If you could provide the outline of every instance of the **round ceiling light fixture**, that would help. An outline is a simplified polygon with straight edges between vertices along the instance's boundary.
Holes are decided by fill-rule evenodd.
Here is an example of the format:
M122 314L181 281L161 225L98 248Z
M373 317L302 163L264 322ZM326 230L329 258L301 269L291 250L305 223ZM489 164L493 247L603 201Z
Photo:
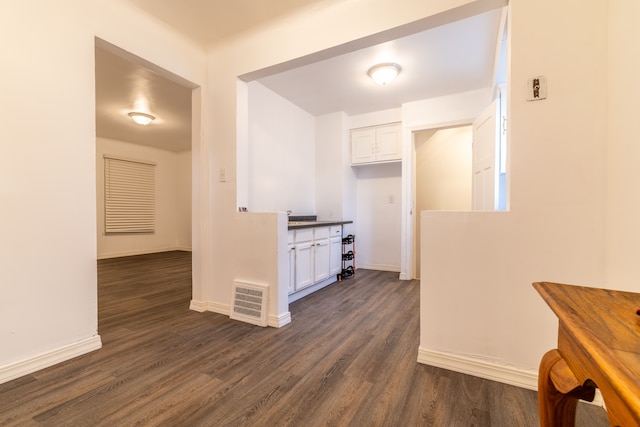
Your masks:
M392 82L397 76L400 72L402 68L398 64L394 63L383 63L372 66L368 71L368 75L377 83L381 85L386 85Z
M153 115L145 113L139 112L131 112L127 114L139 125L145 126L152 122L155 118Z

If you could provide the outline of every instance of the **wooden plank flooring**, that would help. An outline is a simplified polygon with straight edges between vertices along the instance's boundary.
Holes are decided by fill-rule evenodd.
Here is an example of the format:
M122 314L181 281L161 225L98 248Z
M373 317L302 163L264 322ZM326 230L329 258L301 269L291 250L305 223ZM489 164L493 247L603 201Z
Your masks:
M397 281L397 273L359 270L356 278L333 285L290 305L293 322L282 328L262 328L231 320L222 314L190 312L191 286L191 253L173 252L99 261L99 332L103 341L103 349L0 385L0 425L30 426L148 426L538 426L535 392L416 363L419 336L419 282ZM580 404L577 426L608 426L603 408Z

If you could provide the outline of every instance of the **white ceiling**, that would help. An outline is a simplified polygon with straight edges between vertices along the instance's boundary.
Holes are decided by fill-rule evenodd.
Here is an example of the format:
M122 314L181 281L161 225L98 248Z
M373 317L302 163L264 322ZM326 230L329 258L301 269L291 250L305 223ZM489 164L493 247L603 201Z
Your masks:
M131 142L176 152L189 150L191 146L191 88L167 78L153 71L131 56L125 58L125 53L104 43L96 43L95 56L96 84L96 133L99 137ZM156 118L151 124L144 126L137 125L127 114L134 110L150 113ZM145 105L139 108L134 107L140 99Z
M166 24L204 48L221 42L247 31L299 12L329 7L333 4L351 0L179 0L120 0L140 9Z
M341 111L351 115L400 107L403 103L484 88L493 87L495 58L501 15L501 9L488 12L408 36L284 72L257 80L262 84L315 116ZM366 74L371 65L392 61L402 66L402 71L394 82L385 86L376 85Z
M314 115L343 111L350 115L400 107L402 103L483 88L492 87L494 78L496 47L498 43L501 9L488 12L378 45L348 53L259 79L260 83ZM96 87L97 135L176 151L189 150L191 137L191 87L177 79L169 79L154 71L154 67L103 42L96 47ZM202 46L222 41L251 28L305 8L326 6L342 0L282 0L266 2L262 0L180 0L121 0L143 9L151 15L173 27ZM369 67L379 62L397 62L404 68L396 81L386 86L378 86L365 75ZM150 112L158 118L148 126L142 127L132 122L127 113L132 110L135 100L141 97L148 98Z

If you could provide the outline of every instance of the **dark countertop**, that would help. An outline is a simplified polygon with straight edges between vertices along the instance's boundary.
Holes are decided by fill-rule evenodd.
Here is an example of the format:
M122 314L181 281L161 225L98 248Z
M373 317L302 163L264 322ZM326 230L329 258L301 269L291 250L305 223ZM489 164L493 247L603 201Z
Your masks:
M310 221L288 221L288 229L291 230L308 228L326 226L340 225L349 224L353 223L353 221L337 221L339 220L320 221L316 220L314 221L308 220Z

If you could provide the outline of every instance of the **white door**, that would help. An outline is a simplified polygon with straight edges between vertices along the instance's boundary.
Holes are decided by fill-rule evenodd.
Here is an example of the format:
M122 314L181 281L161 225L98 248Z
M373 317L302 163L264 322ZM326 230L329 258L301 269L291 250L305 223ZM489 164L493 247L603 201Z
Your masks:
M473 123L473 157L472 166L473 170L472 197L472 206L473 210L493 210L497 209L498 181L498 153L497 146L499 143L499 106L498 102L494 100L487 108Z
M318 282L323 280L329 277L330 273L330 251L329 238L314 241L315 248L314 269L314 282Z
M379 127L376 131L376 161L388 161L401 159L402 147L401 131L402 131L401 125L394 124L394 125Z
M376 134L374 128L362 129L352 130L351 135L352 150L351 159L352 164L367 163L375 161L375 142Z
M311 241L296 243L295 270L295 290L298 291L313 284L313 264L314 256L313 249L314 247Z

